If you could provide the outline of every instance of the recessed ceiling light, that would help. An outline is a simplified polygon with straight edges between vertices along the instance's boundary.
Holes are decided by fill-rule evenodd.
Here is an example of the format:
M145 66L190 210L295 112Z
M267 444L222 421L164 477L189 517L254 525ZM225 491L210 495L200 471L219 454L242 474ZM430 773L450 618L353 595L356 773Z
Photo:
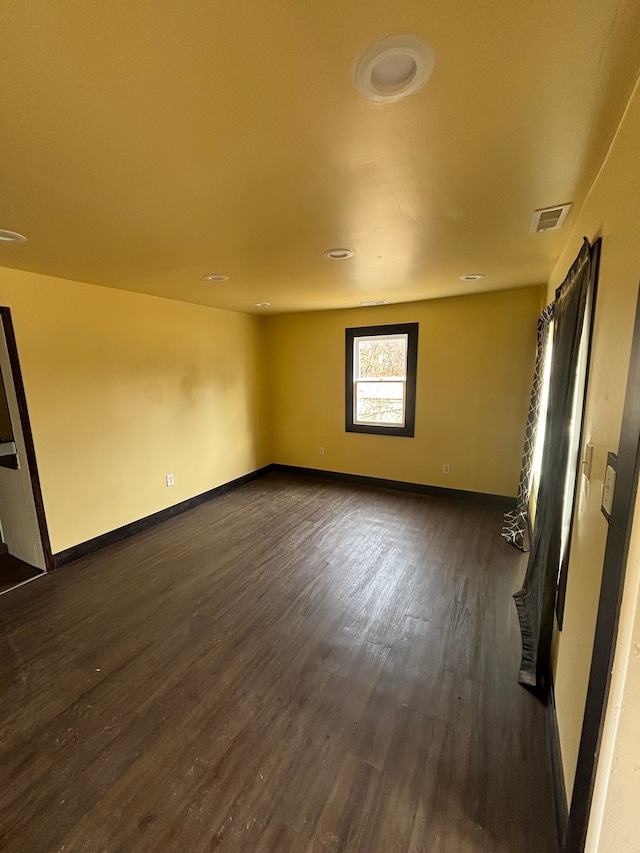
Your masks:
M0 242L14 242L19 243L26 242L27 238L19 233L7 230L0 229Z
M268 302L258 302L260 303L255 303L256 307L263 308L270 307L272 303Z
M485 274L468 274L460 276L460 281L476 281L484 279L486 277Z
M388 304L389 303L385 300L379 300L375 301L369 301L361 302L360 305L364 307L368 307Z
M205 274L202 278L209 281L216 282L224 282L229 280L229 276L225 275L217 274Z
M348 249L342 248L336 248L324 252L324 257L328 259L337 260L345 260L353 257L354 253L353 251Z
M354 84L362 96L374 102L393 102L417 92L429 79L433 71L435 58L433 49L427 42L415 35L399 35L387 38L371 46L359 59L354 70Z

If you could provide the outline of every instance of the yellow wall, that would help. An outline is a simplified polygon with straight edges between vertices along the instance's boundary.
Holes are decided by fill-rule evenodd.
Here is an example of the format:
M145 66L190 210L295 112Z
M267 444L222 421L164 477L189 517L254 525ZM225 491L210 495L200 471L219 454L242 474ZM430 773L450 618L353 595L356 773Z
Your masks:
M638 167L638 142L640 138L640 96L636 93L629 106L605 163L578 218L550 281L549 297L561 282L579 249L583 234L592 240L601 235L603 240L591 367L588 389L584 437L595 447L591 481L581 478L573 535L563 630L556 640L555 684L559 730L568 796L572 793L589 674L607 528L607 523L600 511L601 489L608 451L617 451L621 422L640 269L640 171Z
M265 319L246 315L0 268L0 304L11 307L33 433L47 519L54 553L172 505L271 462L264 376ZM169 472L175 475L175 486L167 488L164 476Z
M535 320L541 304L540 288L378 308L261 318L0 268L0 304L11 307L31 420L50 536L54 553L177 503L274 461L497 494L515 495L535 343ZM347 434L344 430L344 326L416 320L420 323L416 439ZM166 473L175 475L175 487L165 487ZM451 475L441 474L444 461L451 465Z
M535 352L536 320L542 305L543 290L535 288L373 308L322 312L274 317L268 320L274 462L479 492L516 496ZM419 321L419 341L415 438L345 433L345 342L345 328L366 325L408 322ZM451 475L442 474L443 463L450 463ZM325 447L325 456L319 456L319 447Z

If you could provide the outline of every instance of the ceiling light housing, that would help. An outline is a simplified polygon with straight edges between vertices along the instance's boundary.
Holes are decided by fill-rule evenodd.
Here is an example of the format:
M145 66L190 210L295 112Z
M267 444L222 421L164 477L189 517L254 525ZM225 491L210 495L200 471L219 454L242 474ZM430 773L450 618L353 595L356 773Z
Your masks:
M420 90L430 78L434 68L435 58L433 49L426 41L415 35L397 35L382 40L373 45L364 52L356 64L353 76L354 85L363 97L376 103L391 103L414 94Z
M331 260L345 260L353 257L354 253L352 250L343 248L336 248L324 252L324 257Z
M485 274L475 273L477 274L466 274L459 277L461 281L471 282L481 280L485 278Z
M0 229L0 242L6 242L23 243L27 241L27 239L24 235L8 230Z
M207 274L202 277L204 281L205 280L215 282L224 282L229 280L229 276L225 275L217 274Z
M366 307L370 307L389 304L387 300L374 300L370 301L365 301L360 303L361 306Z
M255 306L260 308L264 308L272 306L270 302L258 302L260 303L255 303Z

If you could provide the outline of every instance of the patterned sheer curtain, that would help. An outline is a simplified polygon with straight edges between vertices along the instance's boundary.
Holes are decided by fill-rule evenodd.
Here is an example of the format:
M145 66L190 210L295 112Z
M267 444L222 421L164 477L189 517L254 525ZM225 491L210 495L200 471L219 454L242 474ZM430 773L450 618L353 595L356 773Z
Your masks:
M539 422L549 336L553 315L553 303L544 309L538 320L537 329L537 351L534 372L534 376L527 420L521 470L516 508L505 514L502 535L508 542L525 552L525 534L527 526L533 471L534 456Z
M574 406L575 388L578 381L578 365L589 291L593 287L591 246L585 237L583 246L561 287L556 291L553 320L554 326L552 358L541 473L532 543L522 589L514 596L520 624L522 641L522 657L519 678L520 683L532 689L545 702L549 688L549 661L561 550L563 509L566 500L565 489L569 473L571 442L570 427Z

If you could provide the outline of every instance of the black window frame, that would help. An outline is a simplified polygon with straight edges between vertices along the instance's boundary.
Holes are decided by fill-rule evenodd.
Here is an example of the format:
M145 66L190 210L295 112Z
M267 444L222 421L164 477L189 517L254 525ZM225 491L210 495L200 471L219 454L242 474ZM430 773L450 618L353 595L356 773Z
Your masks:
M392 324L347 328L345 332L345 428L347 432L406 437L414 437L415 427L416 389L418 342L418 331L419 323ZM405 422L403 426L363 424L354 423L354 339L360 337L389 336L387 335L407 334L407 362L405 412Z

